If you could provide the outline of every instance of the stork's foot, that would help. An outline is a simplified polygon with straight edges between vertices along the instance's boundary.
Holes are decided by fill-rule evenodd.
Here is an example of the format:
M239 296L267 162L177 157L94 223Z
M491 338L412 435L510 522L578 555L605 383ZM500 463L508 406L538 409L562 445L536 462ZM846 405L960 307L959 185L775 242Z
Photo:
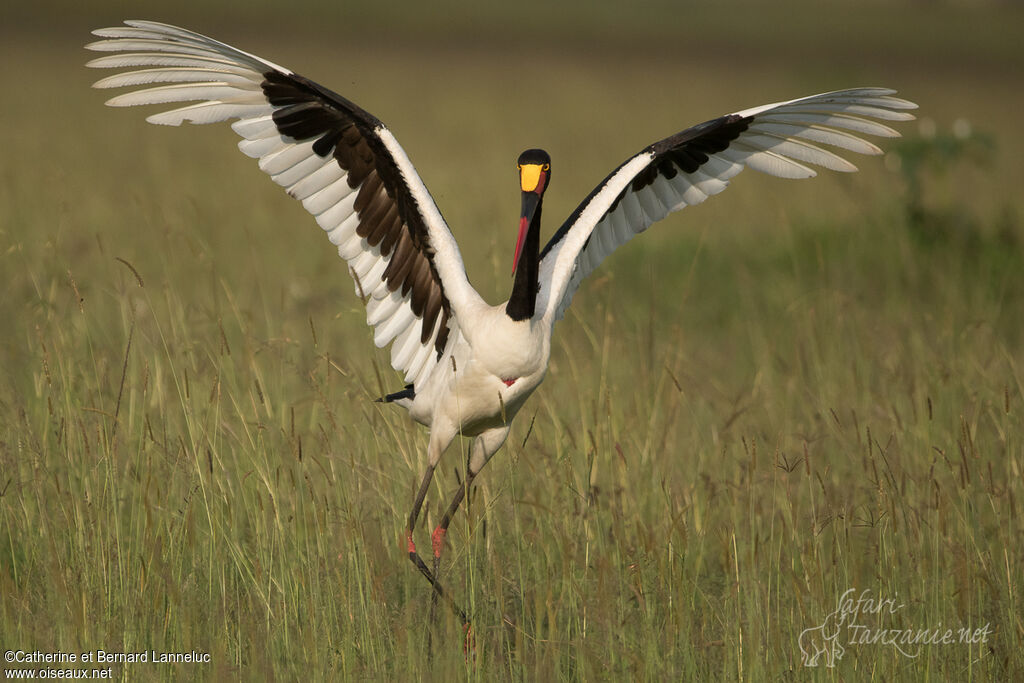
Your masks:
M432 535L432 548L435 560L439 560L444 543L444 539L447 529L439 525L434 531Z
M440 576L440 558L443 548L446 529L438 526L432 534L433 568L433 573L435 578ZM433 597L433 603L436 604L437 600L436 592Z
M464 626L464 642L463 646L465 657L466 655L467 660L475 658L476 654L475 639L472 629L471 623L467 622Z
M406 538L407 542L407 549L410 560L425 578L430 582L434 592L434 599L440 598L446 601L463 623L464 627L468 628L470 621L466 614L447 593L436 578L437 567L439 562L439 553L435 552L434 558L435 568L433 572L420 557L417 553L411 530L407 530ZM440 537L443 538L443 532Z

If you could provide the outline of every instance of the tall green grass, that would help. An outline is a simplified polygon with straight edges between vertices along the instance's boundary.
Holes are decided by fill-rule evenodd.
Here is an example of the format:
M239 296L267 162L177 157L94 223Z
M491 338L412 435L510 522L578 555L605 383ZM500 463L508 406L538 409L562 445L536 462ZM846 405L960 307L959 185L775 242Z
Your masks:
M658 226L614 256L585 286L556 332L551 371L453 525L442 578L474 617L472 657L457 619L432 605L426 584L403 556L403 526L423 462L426 433L372 398L401 385L382 351L374 350L351 284L317 226L240 155L225 129L156 129L135 112L105 110L76 48L45 53L17 40L4 48L5 63L32 64L36 74L0 118L7 161L1 169L0 337L0 646L15 650L209 652L210 664L113 665L115 676L136 679L642 680L763 679L1010 680L1022 676L1021 572L1022 273L1015 129L994 115L1022 97L977 79L901 67L891 77L945 132L962 115L994 136L996 153L921 171L927 225L957 210L968 233L923 242L908 221L906 182L895 158L858 160L864 173L791 184L745 172L726 194ZM868 66L683 62L665 57L616 59L524 49L515 59L476 48L419 55L361 56L333 65L327 48L286 45L294 67L348 94L390 123L420 168L460 241L473 280L491 301L505 295L516 199L512 164L519 149L540 144L553 153L555 180L545 215L553 223L629 152L685 125L757 102L883 79ZM849 646L834 670L802 667L799 634L821 623L847 588L867 589L906 605L884 628L992 627L985 644L925 647L914 660L882 645ZM459 444L445 458L423 516L422 544L460 475Z

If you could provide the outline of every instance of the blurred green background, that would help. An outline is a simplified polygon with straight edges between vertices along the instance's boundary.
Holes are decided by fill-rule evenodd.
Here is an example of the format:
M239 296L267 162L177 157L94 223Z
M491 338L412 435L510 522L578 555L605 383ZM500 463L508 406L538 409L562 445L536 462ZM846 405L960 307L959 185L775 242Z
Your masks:
M1012 2L357 3L147 2L21 3L2 9L0 56L6 86L0 121L0 629L4 649L210 650L209 667L115 667L115 675L136 678L641 680L793 678L1011 680L1022 677L1021 451L1024 142L1015 119L1024 106L1024 9ZM477 657L464 657L460 627L445 613L429 621L430 597L400 551L404 521L422 465L425 432L373 398L402 384L376 349L341 263L315 223L238 152L226 126L159 128L143 123L144 112L103 107L109 94L88 87L107 72L86 69L89 30L141 17L186 26L287 66L347 96L386 122L409 153L459 240L473 284L493 303L506 298L519 201L514 162L521 149L542 146L553 155L553 186L545 201L545 237L612 168L645 145L707 118L755 105L844 87L887 85L922 107L899 141L883 140L884 158L852 158L862 172L793 183L746 172L723 195L673 216L615 254L585 283L555 334L550 372L452 529L445 578L476 617ZM991 625L994 635L980 647L932 647L913 660L884 647L852 646L835 671L803 668L797 641L850 586L907 599L901 626ZM453 446L430 496L423 524L432 525L462 462Z

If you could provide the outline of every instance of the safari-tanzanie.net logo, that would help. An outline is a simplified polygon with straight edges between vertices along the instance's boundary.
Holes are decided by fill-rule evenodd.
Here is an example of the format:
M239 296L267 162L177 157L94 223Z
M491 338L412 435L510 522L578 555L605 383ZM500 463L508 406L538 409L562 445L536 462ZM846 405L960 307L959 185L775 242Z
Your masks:
M964 626L952 627L940 624L903 626L899 613L905 606L896 593L891 597L876 596L869 588L859 592L851 587L840 596L835 610L829 613L820 623L801 632L799 642L802 664L807 667L833 667L851 647L888 647L909 658L917 658L926 646L973 645L986 642L992 633L989 622L979 627Z

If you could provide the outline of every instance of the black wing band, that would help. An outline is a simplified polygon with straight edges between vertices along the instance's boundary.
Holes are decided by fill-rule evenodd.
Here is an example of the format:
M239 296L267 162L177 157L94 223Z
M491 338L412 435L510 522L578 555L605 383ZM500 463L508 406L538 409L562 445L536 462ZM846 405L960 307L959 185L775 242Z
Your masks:
M437 357L441 355L447 342L448 325L451 309L432 261L427 230L400 171L374 131L383 124L369 114L343 97L299 75L270 71L265 73L262 88L270 104L274 106L273 120L280 134L298 141L315 140L312 150L322 157L332 156L346 173L349 186L358 191L353 207L359 217L356 233L367 240L370 247L379 247L381 256L391 258L381 276L390 292L401 291L402 296L411 294L411 311L422 320L420 342L427 343L440 315L441 323L435 343ZM368 293L374 283L360 283Z

